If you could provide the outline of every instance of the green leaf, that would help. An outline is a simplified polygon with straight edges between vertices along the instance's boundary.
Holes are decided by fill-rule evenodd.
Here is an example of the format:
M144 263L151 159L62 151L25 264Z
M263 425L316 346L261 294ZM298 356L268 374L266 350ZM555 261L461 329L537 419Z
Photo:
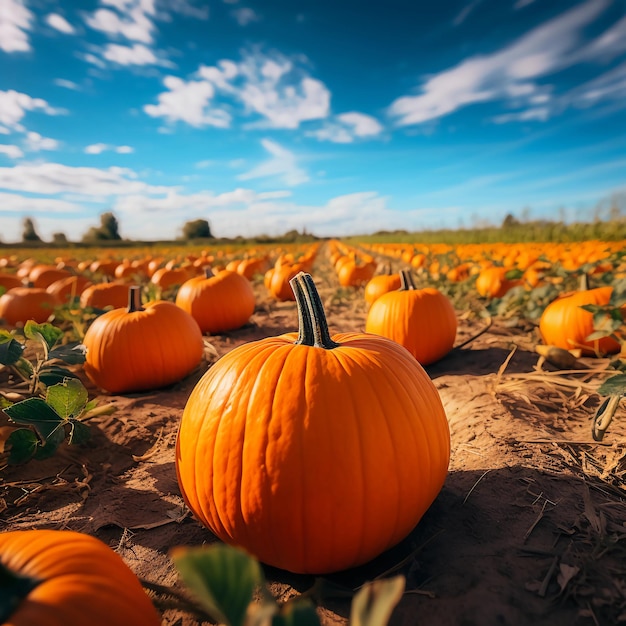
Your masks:
M310 601L302 599L298 599L289 602L283 606L279 614L274 615L271 622L272 626L320 626L320 621L314 605Z
M75 420L70 420L70 426L69 443L73 445L79 445L87 442L91 437L91 431L89 427L85 424L79 421Z
M626 303L626 279L621 279L613 284L613 290L610 299L609 304L615 307L620 307Z
M46 344L49 351L64 334L62 330L49 323L45 323L39 324L29 319L24 326L24 333L27 338L40 341Z
M48 357L50 359L59 359L70 365L81 364L85 362L86 347L83 344L76 342L60 346L59 346L50 351Z
M63 424L60 424L59 427L52 432L44 444L39 446L36 451L34 457L37 460L44 460L54 455L58 447L65 439L65 430Z
M4 411L14 423L30 426L34 428L42 441L44 443L64 422L60 415L41 398L28 398L28 399L15 403L9 407L4 409Z
M65 368L59 366L51 365L52 366L47 366L41 369L39 373L39 380L48 387L63 382L65 379L70 378L77 379L77 375Z
M11 445L8 460L8 464L18 464L25 463L33 457L39 444L39 439L33 431L27 428L20 428L12 432L7 439L7 444Z
M172 558L185 584L203 606L218 622L233 626L243 626L248 606L252 601L255 590L265 582L259 562L240 549L223 545L215 545L201 548L177 548L172 553Z
M2 333L0 336L0 364L7 366L15 364L20 358L25 347L22 343L18 342L14 337L7 333Z
M48 387L46 394L46 403L50 406L63 418L75 417L83 411L88 401L88 393L80 380L76 378L67 378L62 382Z
M602 396L619 395L626 395L626 374L618 374L606 380L605 380L603 384L598 388L597 393Z
M388 622L395 607L402 597L405 586L405 576L397 576L392 578L378 580L364 585L354 597L351 608L350 621L350 626L385 626Z

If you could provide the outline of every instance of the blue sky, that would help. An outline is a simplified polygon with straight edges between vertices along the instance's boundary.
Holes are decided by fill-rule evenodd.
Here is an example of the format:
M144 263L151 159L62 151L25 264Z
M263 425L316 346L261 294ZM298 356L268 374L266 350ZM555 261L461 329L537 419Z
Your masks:
M176 238L187 220L208 218L215 236L279 234L295 228L327 237L401 228L409 230L467 227L485 222L499 224L507 213L531 219L590 220L598 203L626 191L626 3L622 0L457 0L444 2L344 0L89 0L65 2L46 0L0 0L0 241L20 241L23 217L30 216L44 240L59 231L76 241L108 210L117 216L122 237L147 240Z

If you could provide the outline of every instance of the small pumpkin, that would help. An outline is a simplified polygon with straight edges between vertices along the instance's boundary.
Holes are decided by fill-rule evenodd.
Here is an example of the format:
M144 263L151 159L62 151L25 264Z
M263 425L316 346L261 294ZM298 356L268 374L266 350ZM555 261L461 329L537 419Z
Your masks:
M544 310L540 318L539 327L540 333L545 344L559 347L566 350L581 349L584 354L589 355L618 353L621 347L618 341L610 337L605 337L591 341L587 339L594 331L593 314L580 307L584 305L605 305L609 304L613 288L609 285L588 290L586 276L581 282L581 289L577 291L561 296L549 304Z
M43 288L15 287L4 293L0 298L0 319L4 319L7 324L14 325L31 320L40 323L46 322L53 312L55 307L59 305L59 302L53 294L49 293Z
M0 273L0 285L5 291L14 288L23 286L22 280L14 274Z
M59 302L67 302L73 299L78 299L86 288L92 285L92 282L86 277L82 275L72 275L53 282L45 289L50 293L56 297Z
M159 626L162 620L135 575L118 554L95 537L68 530L19 530L0 533L0 623L13 626L101 626Z
M176 305L191 315L196 321L204 333L215 334L238 328L246 324L254 312L256 304L254 292L248 279L236 272L228 270L223 270L214 275L210 268L206 268L204 276L200 276L189 279L181 285L176 297Z
M81 294L80 301L81 307L86 308L88 307L98 309L103 309L107 307L122 308L128 304L130 286L124 283L108 282L99 283L86 287Z
M453 306L447 297L435 288L416 289L410 272L403 270L401 274L401 289L383 295L374 302L368 313L366 321L366 332L383 336L393 340L403 346L423 365L427 365L440 359L452 349L456 337L457 319Z
M83 343L86 348L84 369L90 380L99 387L111 393L124 393L156 389L179 381L191 372L201 361L204 348L202 333L197 323L190 314L168 301L155 301L141 306L140 287L134 286L129 289L129 305L127 309L121 308L111 310L96 318L85 334Z
M186 403L177 438L176 467L180 491L196 518L226 543L242 547L267 564L298 573L328 573L363 564L404 539L436 498L446 478L450 452L449 428L438 391L419 363L400 345L385 338L363 333L329 334L323 308L311 276L302 272L292 280L300 322L299 334L290 333L245 344L222 356L199 381Z
M511 289L516 286L521 285L523 281L507 278L507 274L510 270L510 268L494 266L482 269L477 276L475 285L477 291L481 296L489 298L501 298Z
M364 295L366 301L370 306L381 296L386 293L397 290L401 287L401 279L400 274L391 272L391 266L388 266L387 273L374 276L365 286Z

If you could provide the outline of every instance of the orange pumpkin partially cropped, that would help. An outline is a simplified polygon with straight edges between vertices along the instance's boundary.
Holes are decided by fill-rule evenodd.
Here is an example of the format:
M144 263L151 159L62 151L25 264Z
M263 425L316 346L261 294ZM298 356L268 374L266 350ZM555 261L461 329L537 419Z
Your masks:
M68 530L20 530L0 533L0 576L2 591L0 595L0 623L10 626L138 626L159 626L162 620L135 575L118 554L101 541L91 536Z
M4 293L0 298L0 318L5 320L7 324L14 325L31 320L40 323L46 322L59 302L55 296L49 293L43 288L16 287Z
M129 307L114 309L96 318L85 334L83 343L86 348L84 369L86 374L95 385L111 393L123 393L156 389L179 381L191 372L201 361L204 348L202 333L197 323L190 314L170 302L158 301L141 306L139 287L131 287Z
M180 490L195 516L223 541L243 548L267 564L300 573L328 573L363 564L407 537L441 490L447 473L450 451L449 427L438 391L424 370L408 351L394 341L364 333L344 333L330 337L320 300L310 275L300 274L294 279L301 334L290 333L241 345L220 358L196 385L184 409L177 440L176 465Z

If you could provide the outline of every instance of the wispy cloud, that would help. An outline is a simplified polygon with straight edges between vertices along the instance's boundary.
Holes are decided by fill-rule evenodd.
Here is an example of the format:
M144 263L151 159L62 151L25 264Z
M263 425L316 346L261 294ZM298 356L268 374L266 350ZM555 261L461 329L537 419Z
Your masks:
M26 134L25 141L25 146L26 150L35 152L40 151L51 151L58 150L62 143L55 139L44 137L38 133L31 131Z
M151 0L123 0L119 2L103 2L108 8L100 8L85 17L86 24L91 28L112 37L120 36L132 41L141 42L145 44L152 44L155 29L154 20L156 13L155 3ZM115 11L108 7L113 6Z
M307 182L309 178L308 174L298 164L295 154L270 139L263 139L261 143L265 150L271 155L270 159L261 163L249 171L239 175L238 180L247 180L261 178L271 178L276 179L288 186L295 186Z
M453 21L453 26L460 26L469 16L472 12L483 0L473 0L463 8L456 16Z
M74 27L61 15L56 13L51 13L46 16L45 20L48 25L52 28L64 34L74 34L76 31Z
M34 15L24 4L21 0L2 0L2 6L0 9L0 49L7 53L22 52L28 52L31 48L29 40L28 33L31 30L34 19Z
M84 153L94 155L100 154L106 151L113 151L119 154L128 154L134 152L134 149L130 146L125 145L119 146L113 146L108 144L102 143L95 143L97 144L92 144L85 147Z
M384 128L376 118L359 112L349 112L337 115L334 119L324 122L323 126L317 130L309 131L305 134L316 138L321 141L329 141L335 143L352 143L357 139L370 139L378 136L383 132Z
M130 46L110 43L105 46L102 51L102 57L109 62L123 66L160 66L172 68L176 65L162 55L158 55L150 48L140 43L135 43Z
M448 115L468 105L500 100L511 102L527 101L538 95L546 96L546 88L533 81L564 69L581 60L580 31L602 13L610 5L609 0L590 0L532 30L507 47L492 54L472 57L451 68L429 78L422 86L419 94L396 99L387 110L399 126L419 124ZM588 48L586 58L597 55L599 51ZM624 45L615 40L612 45ZM605 53L608 43L601 47Z
M239 25L244 27L253 22L260 21L260 16L252 9L248 7L242 7L232 11L233 16Z
M0 91L0 124L12 131L19 132L25 132L25 129L21 122L27 112L35 111L39 111L49 115L54 115L65 114L64 110L53 107L45 100L41 98L34 98L27 94L11 90L6 91Z
M76 83L66 79L58 78L54 80L54 84L60 87L76 91L80 91L81 87Z
M0 144L0 154L5 156L11 159L17 159L23 157L23 152L20 147L16 145Z

